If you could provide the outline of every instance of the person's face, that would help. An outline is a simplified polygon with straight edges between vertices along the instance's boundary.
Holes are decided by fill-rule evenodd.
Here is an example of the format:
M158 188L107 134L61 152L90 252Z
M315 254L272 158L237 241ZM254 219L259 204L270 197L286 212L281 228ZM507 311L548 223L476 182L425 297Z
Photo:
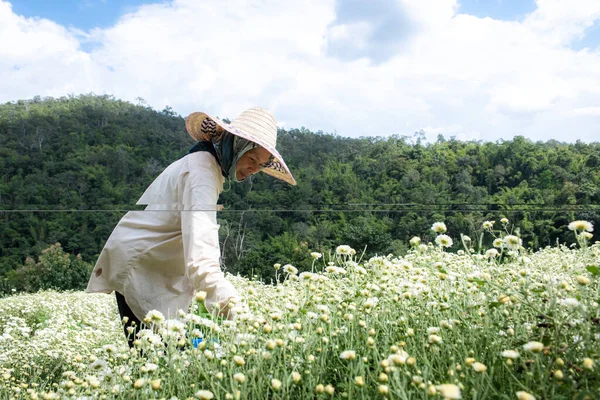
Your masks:
M268 163L271 155L267 150L261 147L256 148L248 151L241 157L237 163L236 170L236 177L239 181L244 180L250 176L258 172L262 167L260 166Z

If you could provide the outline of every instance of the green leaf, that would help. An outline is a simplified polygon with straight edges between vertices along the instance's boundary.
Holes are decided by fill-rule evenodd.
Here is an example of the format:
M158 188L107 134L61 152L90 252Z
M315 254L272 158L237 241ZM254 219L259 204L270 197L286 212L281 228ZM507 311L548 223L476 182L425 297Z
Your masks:
M546 335L542 337L542 342L544 345L545 346L549 346L551 343L551 337Z
M489 309L490 308L494 308L498 307L503 303L497 302L492 302L488 304Z
M589 271L589 272L596 276L599 275L600 275L600 269L598 266L592 265L590 265L585 268Z
M475 282L480 286L486 285L484 284L487 283L483 280L477 278L473 278L474 283Z

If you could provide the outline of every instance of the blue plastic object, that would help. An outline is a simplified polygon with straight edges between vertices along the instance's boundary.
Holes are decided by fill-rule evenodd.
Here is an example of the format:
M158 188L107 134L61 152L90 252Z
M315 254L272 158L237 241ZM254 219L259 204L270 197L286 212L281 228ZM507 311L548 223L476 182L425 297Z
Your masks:
M204 341L204 338L194 338L192 339L192 343L195 349L196 348L197 348L200 343ZM212 342L218 343L219 341L216 339L210 339L211 343Z

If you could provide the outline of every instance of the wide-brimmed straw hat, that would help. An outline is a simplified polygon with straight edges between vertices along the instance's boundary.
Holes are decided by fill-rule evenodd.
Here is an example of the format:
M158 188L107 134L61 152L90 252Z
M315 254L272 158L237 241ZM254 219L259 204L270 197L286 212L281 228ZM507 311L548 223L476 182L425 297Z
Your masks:
M282 157L276 149L277 131L277 126L275 118L267 111L259 107L252 107L242 113L229 124L224 122L219 119L202 112L195 112L189 115L186 119L186 130L195 141L212 141L225 131L253 142L264 148L272 155L271 159L264 167L262 171L274 177L296 186L296 182Z

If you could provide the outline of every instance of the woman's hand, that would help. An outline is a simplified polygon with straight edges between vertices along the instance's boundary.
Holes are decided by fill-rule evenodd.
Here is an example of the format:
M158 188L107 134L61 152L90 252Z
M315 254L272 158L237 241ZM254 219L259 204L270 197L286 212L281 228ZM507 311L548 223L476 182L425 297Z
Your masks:
M219 304L218 315L229 320L233 320L238 316L244 314L249 314L250 312L248 305L242 301L234 298L233 298Z

